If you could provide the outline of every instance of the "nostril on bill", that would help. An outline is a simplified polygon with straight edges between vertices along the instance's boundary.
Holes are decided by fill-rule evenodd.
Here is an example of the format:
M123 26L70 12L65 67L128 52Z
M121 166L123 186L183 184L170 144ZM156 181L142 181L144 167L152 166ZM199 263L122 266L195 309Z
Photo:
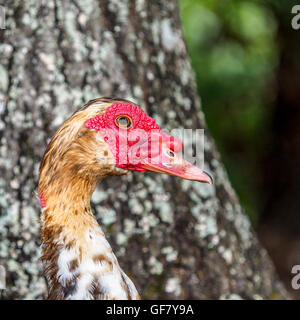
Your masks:
M170 150L168 150L167 153L168 156L172 158L176 157L175 156L174 152Z

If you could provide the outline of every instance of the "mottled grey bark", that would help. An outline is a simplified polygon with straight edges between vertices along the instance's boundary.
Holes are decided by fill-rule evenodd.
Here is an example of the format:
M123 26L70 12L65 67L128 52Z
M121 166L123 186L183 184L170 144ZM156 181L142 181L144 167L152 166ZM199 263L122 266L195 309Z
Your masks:
M205 122L196 93L194 80L182 33L176 0L161 1L131 0L91 0L21 1L5 1L7 29L1 31L0 59L1 121L0 235L0 263L7 269L7 289L3 294L4 299L45 298L46 285L41 273L39 240L39 204L35 194L40 159L51 136L61 123L75 110L90 99L101 96L117 96L133 100L141 105L165 128L205 128ZM215 186L210 186L161 175L135 173L122 177L113 177L101 182L93 197L93 206L99 223L103 226L124 270L132 277L143 298L191 299L214 298L283 298L287 295L278 281L266 252L259 244L229 182L212 140L206 130L205 158L207 169L214 174Z

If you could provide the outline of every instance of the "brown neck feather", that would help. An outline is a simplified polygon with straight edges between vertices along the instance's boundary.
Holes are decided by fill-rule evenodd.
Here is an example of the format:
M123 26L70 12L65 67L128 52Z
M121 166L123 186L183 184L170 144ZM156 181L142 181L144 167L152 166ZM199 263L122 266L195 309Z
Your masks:
M43 209L41 219L41 238L43 250L42 259L45 265L45 272L47 276L50 287L50 297L52 293L54 299L61 299L58 295L60 291L54 289L58 287L57 276L58 268L57 264L59 253L62 248L77 248L80 259L87 247L85 234L88 227L97 226L97 222L92 213L90 206L90 198L101 176L105 174L101 169L96 158L97 150L100 147L95 138L95 132L83 129L74 133L74 129L70 126L65 125L60 128L54 136L47 148L41 164L38 190L44 201L45 206Z
M61 285L59 285L57 277L59 252L63 249L75 248L78 253L78 259L75 261L80 261L85 253L88 249L88 245L86 242L86 230L98 224L92 213L90 205L90 198L95 188L96 184L96 180L89 180L85 177L77 177L75 180L68 170L62 172L58 172L57 176L48 188L41 192L46 204L41 217L42 224L41 229L41 238L43 250L42 256L42 260L45 266L45 272L48 279L49 287L49 298L56 299L62 299L61 294Z

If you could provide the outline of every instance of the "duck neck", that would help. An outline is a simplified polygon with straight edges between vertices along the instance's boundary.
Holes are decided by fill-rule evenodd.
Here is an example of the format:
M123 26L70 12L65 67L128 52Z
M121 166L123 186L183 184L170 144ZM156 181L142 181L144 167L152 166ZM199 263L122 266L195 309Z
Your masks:
M83 179L70 180L67 175L61 175L60 179L56 179L53 183L47 186L47 188L39 190L40 200L43 209L41 219L42 226L41 233L41 239L44 246L57 244L58 245L68 247L76 247L83 253L86 248L86 233L89 228L100 228L92 212L90 205L90 199L97 183L91 183Z
M90 199L98 181L88 180L85 176L74 179L68 179L69 174L61 174L59 179L55 179L44 189L39 189L42 208L41 222L42 260L45 265L45 271L49 286L49 299L125 299L138 297L135 287L130 280L121 269L115 256L92 212L90 205Z

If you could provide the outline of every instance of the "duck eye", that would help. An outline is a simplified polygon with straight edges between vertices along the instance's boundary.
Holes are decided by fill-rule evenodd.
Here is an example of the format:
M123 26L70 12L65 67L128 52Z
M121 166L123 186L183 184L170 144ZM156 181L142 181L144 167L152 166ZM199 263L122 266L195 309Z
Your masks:
M131 118L130 118L127 116L121 115L123 116L119 116L116 120L116 125L120 128L127 129L132 127L132 122Z

